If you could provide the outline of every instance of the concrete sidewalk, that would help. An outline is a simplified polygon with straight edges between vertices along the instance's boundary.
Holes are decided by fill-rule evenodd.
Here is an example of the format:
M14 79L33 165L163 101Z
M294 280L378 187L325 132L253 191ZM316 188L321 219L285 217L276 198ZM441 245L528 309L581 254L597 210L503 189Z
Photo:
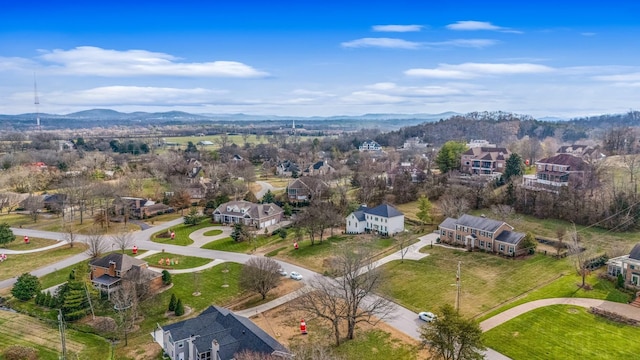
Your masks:
M297 298L301 296L306 292L310 290L311 288L305 285L305 286L297 290L273 300L267 303L259 305L255 307L247 309L233 312L236 314L247 317L250 317L272 309L284 304Z

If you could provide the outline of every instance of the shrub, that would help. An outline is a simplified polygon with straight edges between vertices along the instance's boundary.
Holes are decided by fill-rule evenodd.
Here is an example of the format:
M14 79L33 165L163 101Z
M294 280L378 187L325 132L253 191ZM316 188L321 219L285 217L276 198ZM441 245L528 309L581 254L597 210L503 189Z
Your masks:
M28 273L24 273L18 278L11 291L12 295L17 298L23 301L26 301L31 299L40 291L41 287L40 283L37 277L32 275Z
M171 298L168 306L168 310L171 311L176 311L177 299L174 293L173 295L172 293Z
M619 289L621 289L625 287L625 281L623 276L621 275L623 274L618 274L616 282L616 287Z
M172 277L168 270L163 270L162 273L162 281L164 285L168 285L172 283Z
M10 345L3 353L4 357L3 358L7 360L38 360L38 353L34 348L16 345Z
M180 316L184 315L185 311L181 299L178 299L177 302L175 310L175 312L174 312L176 316Z

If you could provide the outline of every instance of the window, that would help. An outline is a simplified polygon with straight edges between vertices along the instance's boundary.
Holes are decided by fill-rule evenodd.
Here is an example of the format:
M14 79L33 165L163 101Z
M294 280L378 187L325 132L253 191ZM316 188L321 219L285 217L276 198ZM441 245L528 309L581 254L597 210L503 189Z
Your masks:
M504 251L504 246L505 245L501 244L499 246L499 251L502 252Z
M513 246L509 246L508 250L510 254L513 254L514 252L514 248Z
M475 235L476 233L476 229L473 229L472 228L471 233Z
M456 235L456 240L459 241L461 240L461 235Z
M488 242L487 243L487 248L490 249L492 248L492 243Z
M351 222L349 220L348 222L348 226L351 226Z
M177 346L179 348L183 348L184 346L184 342L180 341Z
M480 243L480 247L484 247L485 246L485 242L481 240Z
M640 276L635 274L632 274L631 279L631 283L637 286L640 286Z

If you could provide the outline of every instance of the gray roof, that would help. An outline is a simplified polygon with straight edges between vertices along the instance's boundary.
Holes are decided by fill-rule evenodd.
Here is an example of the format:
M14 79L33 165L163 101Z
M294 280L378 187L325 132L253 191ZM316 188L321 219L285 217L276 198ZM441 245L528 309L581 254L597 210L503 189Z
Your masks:
M631 251L628 258L636 260L640 260L640 243L637 243Z
M246 350L260 353L269 354L278 351L289 353L287 349L247 318L237 315L225 308L214 306L210 306L197 317L162 327L164 331L169 331L174 341L186 340L192 336L197 336L194 341L199 353L210 350L212 341L216 340L220 346L219 353L221 359L225 360L232 359L234 354Z
M365 215L364 211L359 209L360 210L356 210L353 214L359 222L360 221L365 221Z
M510 244L517 245L518 245L521 240L525 237L525 234L523 233L508 231L503 231L494 239L497 241Z
M145 261L120 253L111 253L101 258L91 261L89 265L105 268L109 268L111 262L115 262L115 271L127 272L132 266L137 265L142 265L146 263Z
M457 225L460 225L475 229L492 232L495 232L498 228L504 224L504 222L482 217L474 216L465 214L460 217L457 221Z
M214 212L216 214L220 214L236 216L247 216L253 219L260 219L274 215L279 213L283 213L283 210L277 205L272 203L262 204L257 204L241 200L243 201L233 201L221 204ZM232 208L228 212L228 207Z
M400 216L404 216L404 214L400 212L392 206L387 204L382 204L378 206L373 208L365 208L363 210L366 214L380 216L388 218Z
M438 226L441 228L449 229L454 230L456 229L456 224L458 220L454 218L447 218Z
M116 277L113 277L107 274L104 274L99 277L92 279L92 282L108 286L110 286L114 284L119 282L121 279Z

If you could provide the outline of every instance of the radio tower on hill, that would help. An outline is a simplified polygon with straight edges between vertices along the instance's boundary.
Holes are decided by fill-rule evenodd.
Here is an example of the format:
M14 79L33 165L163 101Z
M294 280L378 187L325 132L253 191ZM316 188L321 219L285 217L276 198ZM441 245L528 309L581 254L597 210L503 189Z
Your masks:
M39 113L39 99L37 89L37 85L35 73L34 74L34 102L36 113L35 112L36 118L36 124L37 130L40 130L41 128Z

